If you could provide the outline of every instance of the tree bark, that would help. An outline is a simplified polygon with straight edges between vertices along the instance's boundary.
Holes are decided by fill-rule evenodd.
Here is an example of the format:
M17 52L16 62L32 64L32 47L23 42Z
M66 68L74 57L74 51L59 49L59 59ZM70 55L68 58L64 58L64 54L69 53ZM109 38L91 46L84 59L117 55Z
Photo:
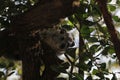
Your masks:
M36 4L36 5L26 12L20 15L9 18L11 19L11 23L10 25L13 30L14 27L15 31L18 30L16 31L24 30L24 31L28 30L39 29L44 28L51 27L55 24L59 22L60 18L65 18L67 16L71 15L73 13L73 9L72 5L74 0L51 0L51 3L50 1L45 3L45 2L44 0L44 4L40 3L40 2Z
M26 55L28 56L25 55L22 60L22 80L41 80L40 75L40 65L39 58L38 60L35 56L34 58L34 52L33 55Z
M50 46L45 43L41 41L43 43L41 45L44 50L44 55L41 56L41 58L44 62L45 66L45 71L44 69L43 73L41 77L43 77L40 79L45 80L56 80L56 79L59 74L60 73L53 70L53 66L56 66L57 64L57 66L61 64L63 61L58 58L55 51L53 50L52 49ZM48 58L49 58L49 59L48 60Z

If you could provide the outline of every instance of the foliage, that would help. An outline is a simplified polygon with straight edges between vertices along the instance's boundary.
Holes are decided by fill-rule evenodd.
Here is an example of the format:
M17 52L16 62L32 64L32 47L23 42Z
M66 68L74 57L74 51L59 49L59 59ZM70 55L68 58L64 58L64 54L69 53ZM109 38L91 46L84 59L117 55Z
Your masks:
M31 1L27 0L0 0L0 27L4 27L8 25L10 23L9 19L12 15L13 16L23 13L28 10L31 6L35 4L36 3L34 2L38 0L30 0Z
M110 78L105 76L113 74L111 80L117 80L116 77L116 73L112 72L109 71L108 62L103 61L101 58L102 56L107 57L108 57L117 61L114 49L114 47L111 41L110 40L110 36L107 29L105 24L102 18L102 15L97 4L94 0L86 1L88 0L80 0L80 6L73 15L68 17L68 20L64 20L64 21L60 23L61 26L69 30L70 30L76 27L79 32L80 38L81 39L83 40L84 44L83 46L81 40L80 41L79 48L72 48L68 49L66 53L64 54L65 58L66 59L64 63L59 65L53 65L52 67L54 71L59 72L65 74L69 75L68 76L67 78L70 80L91 80L96 78L98 80L110 80ZM30 3L26 0L5 0L1 0L0 7L0 28L2 28L6 26L7 25L6 21L9 22L9 17L15 15L22 13L28 9L34 1L33 0L29 0L31 1ZM4 68L8 71L10 67L14 68L13 63L12 61L4 62L6 61L0 60L0 68ZM115 11L120 5L120 1L118 0L117 1L117 6L112 4L108 4L108 9L111 13ZM120 22L120 18L114 14L113 13L112 17L114 21L116 24ZM3 76L6 77L4 73L1 70L0 73L0 77L3 78ZM58 76L58 80L67 80L63 76L61 77ZM20 2L18 5L17 2ZM69 26L64 26L67 25Z
M20 62L16 62L12 60L4 58L5 57L1 57L0 60L0 80L5 80L9 77L14 74L16 69L18 69L20 68L18 67L22 64ZM21 71L20 69L19 72L17 73L21 74L20 70ZM18 68L16 68L16 67L17 67Z
M66 57L68 61L70 70L67 72L65 73L69 75L69 80L90 80L94 79L101 80L116 80L116 73L110 71L108 67L108 63L100 58L103 56L104 56L108 57L112 59L116 59L114 48L112 42L110 41L110 37L109 33L105 24L102 20L102 15L96 2L92 0L90 0L90 2L83 0L81 0L80 3L80 7L81 8L77 9L76 13L69 17L68 16L68 21L69 22L65 23L71 26L77 27L77 28L80 33L82 40L84 41L84 45L80 45L83 44L80 42L79 54L75 54L77 53L74 51L70 52L70 51L65 54ZM111 4L108 4L108 9L111 13L116 10L116 6ZM113 16L113 20L117 23L119 22L119 17L114 14ZM104 76L106 75L110 75L112 74L114 76L110 79L111 78ZM74 71L77 67L78 70L76 72L76 70ZM63 71L65 69L64 67ZM85 77L86 76L88 77Z

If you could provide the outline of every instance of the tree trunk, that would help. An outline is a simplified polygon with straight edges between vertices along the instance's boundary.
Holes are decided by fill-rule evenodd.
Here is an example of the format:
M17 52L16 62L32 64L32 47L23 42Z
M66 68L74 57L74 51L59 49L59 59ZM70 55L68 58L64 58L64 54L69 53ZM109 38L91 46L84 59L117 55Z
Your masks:
M39 64L40 66L39 60L35 59L37 58L32 56L34 56L34 54L32 55L28 55L24 56L23 60L22 61L22 70L23 74L22 72L23 77L22 75L22 80L40 80L40 68Z
M63 61L58 58L56 54L56 52L55 52L50 48L52 47L49 47L46 43L42 42L42 46L44 50L44 54L41 58L44 62L45 66L45 70L43 72L42 76L42 80L56 80L57 77L60 73L53 70L53 66L54 66L58 65L56 66L60 65Z

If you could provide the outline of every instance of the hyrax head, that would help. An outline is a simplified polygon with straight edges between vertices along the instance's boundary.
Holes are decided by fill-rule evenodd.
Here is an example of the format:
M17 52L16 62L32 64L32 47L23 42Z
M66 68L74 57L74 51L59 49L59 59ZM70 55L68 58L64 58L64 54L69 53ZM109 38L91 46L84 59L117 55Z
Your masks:
M64 29L57 29L51 28L53 29L42 30L44 31L40 32L41 40L44 42L54 50L54 51L58 53L62 53L68 48L72 46L74 46L74 42L72 38L72 37L69 36L69 32L68 34L67 31Z

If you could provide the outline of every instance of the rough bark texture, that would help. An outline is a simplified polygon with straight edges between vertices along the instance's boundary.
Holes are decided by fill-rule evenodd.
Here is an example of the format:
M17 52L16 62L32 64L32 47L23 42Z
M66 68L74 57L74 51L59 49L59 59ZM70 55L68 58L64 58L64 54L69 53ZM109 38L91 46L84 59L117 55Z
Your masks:
M103 15L104 20L106 24L111 37L111 40L114 45L115 51L117 56L120 62L120 40L118 39L116 31L112 20L112 17L107 8L107 0L97 0L98 4Z
M65 17L70 15L70 13L71 15L73 11L72 4L73 0L54 0L47 2L43 4L39 2L32 8L28 11L21 15L17 16L11 18L11 22L12 30L14 26L15 30L18 30L18 32L20 28L20 31L22 27L22 30L27 30L25 29L30 30L44 28L53 26L56 23L58 23L60 18L65 18Z
M45 55L41 57L40 55L36 56L38 52L41 52L41 50L39 50L40 45L39 43L39 39L38 37L33 35L34 33L35 32L40 29L51 27L57 23L58 23L60 18L63 18L72 14L73 12L73 6L72 4L74 0L39 0L39 2L32 8L26 12L22 14L16 16L10 17L11 23L5 30L1 31L0 32L0 56L5 56L9 58L20 60L22 60L23 64L23 80L41 80L39 79L46 80L54 80L58 73L57 73L51 69L51 65L57 65L62 62L56 57L55 52L46 52L47 56ZM40 78L39 67L41 64L41 59L42 57L46 66L45 71L44 71L42 76ZM47 51L47 50L49 51L50 48L49 48L45 50Z
M36 58L33 52L33 56L31 53L31 56L28 52L29 55L24 57L22 61L22 73L23 71L22 76L23 74L22 80L40 80L40 63L38 58L37 60L37 56Z

